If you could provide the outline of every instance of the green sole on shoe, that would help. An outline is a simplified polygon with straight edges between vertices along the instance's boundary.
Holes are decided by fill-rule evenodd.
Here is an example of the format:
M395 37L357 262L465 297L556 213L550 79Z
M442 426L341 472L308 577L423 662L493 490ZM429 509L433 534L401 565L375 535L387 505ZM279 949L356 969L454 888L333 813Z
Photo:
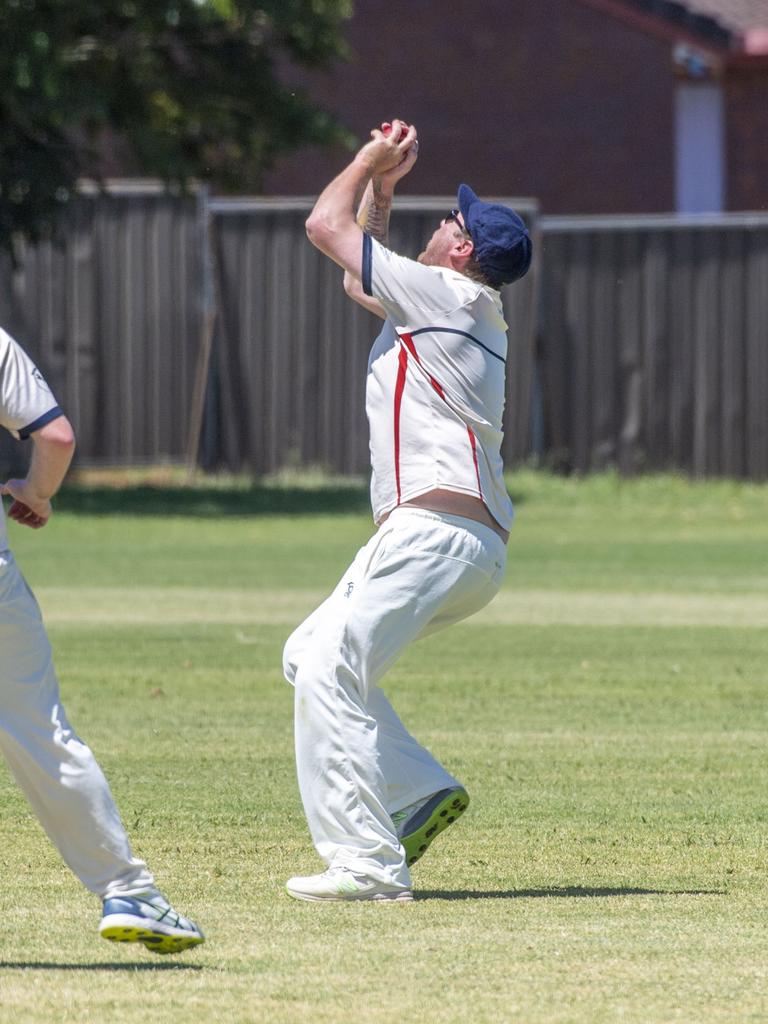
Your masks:
M404 824L401 842L406 852L406 862L409 867L419 860L434 839L459 818L469 805L469 795L461 786L439 791Z

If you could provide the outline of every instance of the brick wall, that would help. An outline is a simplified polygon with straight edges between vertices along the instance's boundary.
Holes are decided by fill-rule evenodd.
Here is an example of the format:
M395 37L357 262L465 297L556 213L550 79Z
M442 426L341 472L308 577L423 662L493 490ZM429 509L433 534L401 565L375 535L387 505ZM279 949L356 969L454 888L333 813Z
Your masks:
M768 70L757 74L735 73L726 80L725 87L726 99L727 181L728 208L732 210L768 210Z
M359 0L347 36L355 58L349 65L337 67L332 74L303 80L318 100L333 110L363 139L374 121L400 115L417 123L422 141L420 162L400 190L418 194L454 194L457 184L465 179L481 194L537 196L546 213L653 212L671 210L674 203L672 74L669 45L570 0L455 0L450 5L438 0ZM265 192L277 194L315 194L344 163L346 154L329 155L307 149L282 162L267 176Z

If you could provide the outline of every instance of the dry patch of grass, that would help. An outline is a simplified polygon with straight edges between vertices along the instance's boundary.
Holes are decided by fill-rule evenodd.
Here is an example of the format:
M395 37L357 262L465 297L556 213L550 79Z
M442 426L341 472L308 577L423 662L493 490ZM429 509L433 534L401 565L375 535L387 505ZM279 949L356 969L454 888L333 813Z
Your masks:
M150 624L225 623L244 626L267 625L295 625L327 596L323 591L173 587L41 587L36 591L47 621L53 624ZM609 627L654 626L658 627L695 626L765 628L768 623L768 596L759 594L637 593L512 589L507 586L487 608L468 621L467 625L598 625Z

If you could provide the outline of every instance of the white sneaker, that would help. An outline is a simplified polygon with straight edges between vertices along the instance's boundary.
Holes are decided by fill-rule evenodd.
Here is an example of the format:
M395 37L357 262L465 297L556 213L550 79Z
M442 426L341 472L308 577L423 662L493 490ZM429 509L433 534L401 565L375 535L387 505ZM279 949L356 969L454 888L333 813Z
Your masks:
M414 899L411 890L392 886L353 872L344 866L332 867L319 875L290 878L286 884L286 889L293 898L306 901L342 901L365 900L406 902Z

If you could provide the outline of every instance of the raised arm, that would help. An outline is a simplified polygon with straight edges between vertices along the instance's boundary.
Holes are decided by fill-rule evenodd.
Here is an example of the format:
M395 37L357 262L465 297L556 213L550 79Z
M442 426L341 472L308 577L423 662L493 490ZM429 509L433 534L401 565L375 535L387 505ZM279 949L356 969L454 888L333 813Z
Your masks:
M75 448L75 438L70 422L63 416L59 416L31 434L34 447L27 476L23 479L12 479L0 485L0 494L12 496L14 500L9 510L9 517L26 526L36 529L43 527L52 514L51 499L59 489L71 462Z
M418 156L418 141L416 140L410 147L401 163L391 170L373 178L368 182L357 213L357 222L363 230L382 244L388 246L389 222L394 191L398 181L412 170ZM386 320L386 312L381 304L363 291L361 281L345 270L344 279L344 286L346 294L359 304L381 318ZM384 123L382 130L390 125Z
M357 213L369 183L396 168L408 158L408 152L416 140L416 129L412 126L399 138L403 124L395 119L392 124L392 133L387 137L378 128L372 131L372 141L363 146L346 169L324 189L306 223L307 234L313 244L359 281L362 276L362 229L357 219ZM392 201L390 192L387 210Z

